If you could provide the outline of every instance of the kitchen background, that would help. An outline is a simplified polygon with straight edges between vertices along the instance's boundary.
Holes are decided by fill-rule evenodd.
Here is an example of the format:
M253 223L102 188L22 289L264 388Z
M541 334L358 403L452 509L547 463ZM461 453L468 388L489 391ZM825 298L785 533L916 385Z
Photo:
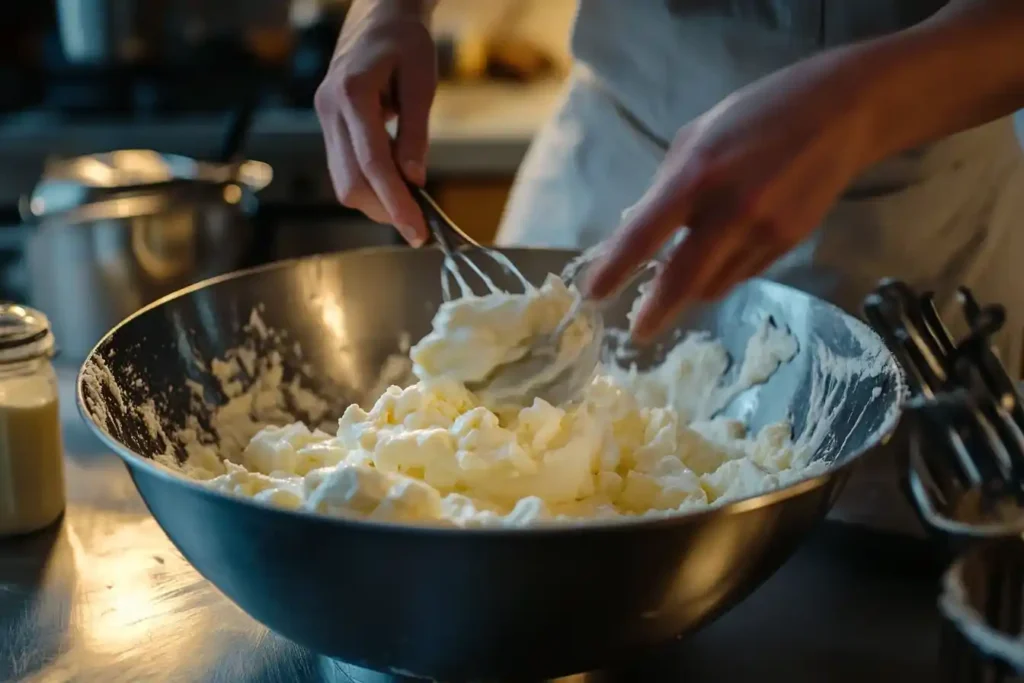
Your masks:
M312 106L313 93L326 68L349 2L334 0L6 0L0 40L0 297L37 304L53 317L57 335L96 336L83 317L117 316L158 292L123 275L126 270L139 277L139 254L110 232L146 233L149 245L184 239L190 219L164 215L127 226L123 208L118 215L124 225L102 225L74 214L52 215L52 196L30 198L43 177L64 183L83 168L57 164L60 160L114 150L145 149L203 160L219 159L235 113L246 103L256 103L241 154L269 164L274 174L249 219L255 249L214 265L192 262L174 283L262 261L367 245L396 243L397 235L336 204L329 181L319 127ZM432 115L429 172L432 192L453 218L480 240L492 238L513 176L531 138L552 109L569 62L567 47L574 0L441 0L434 21L442 81ZM146 289L115 311L99 311L94 300L126 288ZM81 206L96 199L95 193L69 200ZM24 220L45 206L47 215Z
M397 243L397 235L336 204L330 185L319 127L312 106L313 93L325 71L349 0L6 0L0 31L0 298L32 303L49 314L65 351L81 357L104 330L147 301L200 278L270 260L369 245ZM568 35L576 0L441 0L434 19L442 81L431 116L430 191L458 223L483 242L493 237L515 171L532 137L555 105L569 62ZM133 205L96 205L110 197L110 177L96 185L95 167L58 161L112 150L145 149L202 160L220 160L240 111L250 104L253 111L240 154L269 164L274 177L255 202L224 195L251 213L227 220L220 196L174 196L174 210L149 206L150 197L132 196ZM68 179L90 190L68 195ZM153 163L134 157L119 163Z

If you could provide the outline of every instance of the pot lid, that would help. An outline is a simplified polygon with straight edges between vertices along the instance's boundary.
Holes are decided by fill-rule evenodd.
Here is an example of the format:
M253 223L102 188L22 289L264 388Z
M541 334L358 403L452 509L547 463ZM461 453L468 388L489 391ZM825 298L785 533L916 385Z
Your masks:
M203 162L179 155L164 154L150 150L120 150L47 162L42 177L23 210L27 218L39 218L68 212L83 206L117 197L142 195L169 189L207 188L233 184L241 185L252 191L259 191L268 185L272 178L272 169L268 164L257 161L246 161L235 164Z

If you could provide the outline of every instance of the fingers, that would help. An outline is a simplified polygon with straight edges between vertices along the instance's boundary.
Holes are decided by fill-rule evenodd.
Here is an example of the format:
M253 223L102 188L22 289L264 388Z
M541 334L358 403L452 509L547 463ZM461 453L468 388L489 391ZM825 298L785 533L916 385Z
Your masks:
M589 297L600 300L614 294L637 268L655 255L663 242L688 220L691 200L689 188L681 187L669 191L668 182L659 182L630 213L626 221L612 238L588 273L584 286Z
M348 99L342 109L354 155L365 179L396 227L411 244L418 246L427 240L427 229L421 212L409 192L393 158L392 141L384 125L384 112L380 100L369 97L357 97Z
M433 60L415 59L409 58L399 69L396 93L399 118L399 125L395 143L395 157L406 179L415 184L422 186L426 180L426 159L428 144L428 129L429 115L436 87L436 66Z
M655 278L634 322L632 336L637 342L645 342L658 334L681 310L694 301L709 284L712 278L728 261L734 252L735 232L717 230L711 225L706 224L693 227L690 235L679 245Z
M702 225L678 247L657 277L635 320L632 332L633 339L641 343L649 341L665 330L683 309L696 302L718 298L743 281L758 274L787 249L753 230L747 222L738 222L727 225Z
M329 122L322 124L323 130L328 168L337 199L344 205L363 211L371 220L386 224L390 222L389 217L364 179L349 142L349 137L343 119L336 117Z
M315 106L323 128L329 166L336 193L341 203L360 210L375 220L394 224L407 240L416 247L426 241L428 233L422 213L408 190L407 180L420 184L424 183L428 117L436 82L435 54L431 34L419 13L410 14L396 4L373 5L379 10L351 16L339 40L339 46L328 73L316 94ZM399 139L391 140L386 123L397 111L399 118Z
M688 125L677 133L665 162L657 171L650 188L640 202L629 210L624 223L612 238L588 272L584 286L589 298L604 299L618 291L638 267L656 255L662 244L680 228L687 225L695 208L695 200L708 175L702 158L691 150L692 129Z
M775 253L775 249L765 244L748 241L745 245L738 249L712 281L703 297L714 300L721 297L734 287L748 279L759 275L781 255Z

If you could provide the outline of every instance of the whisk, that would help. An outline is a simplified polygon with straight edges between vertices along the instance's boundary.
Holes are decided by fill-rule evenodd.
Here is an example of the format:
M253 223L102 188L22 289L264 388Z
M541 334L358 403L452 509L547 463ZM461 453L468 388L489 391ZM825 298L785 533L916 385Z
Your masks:
M536 396L556 405L571 400L577 396L592 377L599 362L603 328L603 320L596 308L582 303L582 298L577 300L553 331L533 337L527 343L527 348L518 359L497 367L484 382L471 388L486 400L507 405L530 405ZM409 189L423 212L426 223L444 255L441 278L444 301L453 300L453 287L458 286L458 296L464 297L477 295L466 279L463 266L476 274L490 293L513 293L521 285L523 294L535 289L505 254L481 245L470 237L451 220L423 188L410 184ZM573 321L586 315L593 335L572 363L552 373L552 369L558 358L564 335ZM514 284L499 287L488 273L488 264L496 264L504 280ZM571 283L574 273L567 271L562 278Z
M479 244L456 225L423 188L409 183L410 192L420 207L428 227L444 254L441 279L444 301L450 301L454 298L478 295L463 275L462 265L477 275L490 293L514 293L516 286L521 286L524 293L534 290L533 286L504 254ZM497 265L500 273L508 279L512 286L498 286L487 272L486 261ZM452 296L453 284L459 288L457 296Z
M979 519L1010 519L1019 524L1020 508L1024 506L1024 403L1013 381L991 349L991 338L1002 326L1005 316L1000 305L980 306L969 290L962 288L956 292L969 330L963 338L955 341L937 312L931 294L918 295L902 282L889 280L883 282L865 302L865 314L874 329L879 332L906 372L916 398L905 406L913 437L910 453L909 481L911 497L929 525L945 531L965 525L978 531L990 524ZM1005 529L1001 521L992 528Z

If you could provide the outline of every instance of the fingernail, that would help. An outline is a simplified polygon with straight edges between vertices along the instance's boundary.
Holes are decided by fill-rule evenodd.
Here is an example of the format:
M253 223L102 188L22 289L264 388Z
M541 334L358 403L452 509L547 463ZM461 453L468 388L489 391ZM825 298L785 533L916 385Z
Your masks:
M406 177L409 181L419 185L424 184L426 173L424 165L420 162L415 160L406 160L402 165Z
M417 248L421 247L425 243L425 239L415 228L410 225L402 225L398 227L399 231L406 240L412 247Z
M653 305L648 295L643 294L644 299L630 329L630 337L632 341L641 344L648 342L655 333L660 325L660 315L653 310Z

